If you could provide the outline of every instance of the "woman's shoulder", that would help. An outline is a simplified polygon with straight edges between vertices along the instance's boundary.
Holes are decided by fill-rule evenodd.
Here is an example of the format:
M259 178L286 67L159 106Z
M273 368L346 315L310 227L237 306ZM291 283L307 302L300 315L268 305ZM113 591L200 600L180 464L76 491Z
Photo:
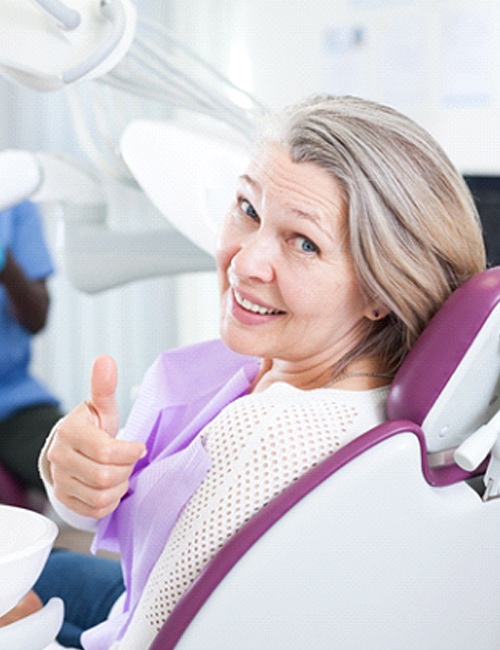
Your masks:
M230 409L236 412L251 410L255 414L254 421L279 419L283 416L294 421L316 419L325 422L333 422L346 417L350 420L364 422L368 425L377 424L386 419L386 406L389 390L389 386L362 391L335 390L324 388L309 390L300 389L283 382L276 382L261 392L255 392L244 396L230 405Z
M348 424L348 428L354 427L360 432L387 420L386 407L389 390L388 386L363 391L335 390L327 388L322 388L310 390L302 390L285 383L275 383L262 393L264 403L277 405L272 409L275 414L283 411L294 414L295 418L307 421L321 421L322 426L337 428L341 423Z
M325 387L316 388L311 390L304 390L284 382L276 382L267 388L263 393L267 393L268 396L278 396L291 398L306 402L318 402L322 401L335 402L362 403L374 403L386 401L391 386L386 386L365 390L344 390Z

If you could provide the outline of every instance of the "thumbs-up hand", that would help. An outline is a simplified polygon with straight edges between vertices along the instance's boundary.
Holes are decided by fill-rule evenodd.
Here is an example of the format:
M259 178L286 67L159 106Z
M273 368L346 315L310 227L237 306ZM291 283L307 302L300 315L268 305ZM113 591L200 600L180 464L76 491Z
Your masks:
M128 489L128 480L135 464L145 454L145 445L141 442L124 441L115 438L118 429L119 415L116 399L117 373L115 363L110 357L102 356L96 359L92 369L90 399L73 409L58 425L47 454L55 495L58 500L78 514L99 519L112 512Z
M95 418L95 424L99 426L111 436L115 437L118 431L119 421L119 414L116 399L117 377L117 369L114 360L108 356L100 356L94 362L92 368L90 386L90 401L85 402L90 411Z

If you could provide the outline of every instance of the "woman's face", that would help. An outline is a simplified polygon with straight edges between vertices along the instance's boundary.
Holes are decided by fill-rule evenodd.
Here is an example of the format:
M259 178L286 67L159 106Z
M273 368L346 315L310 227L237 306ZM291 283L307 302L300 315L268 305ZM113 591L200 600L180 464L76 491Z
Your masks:
M356 281L348 245L345 210L340 186L326 171L312 163L294 163L285 149L275 143L262 149L239 180L235 201L223 225L217 248L217 260L221 301L221 335L230 348L238 352L273 360L279 359L303 367L329 367L355 345L365 330L365 317L369 312Z

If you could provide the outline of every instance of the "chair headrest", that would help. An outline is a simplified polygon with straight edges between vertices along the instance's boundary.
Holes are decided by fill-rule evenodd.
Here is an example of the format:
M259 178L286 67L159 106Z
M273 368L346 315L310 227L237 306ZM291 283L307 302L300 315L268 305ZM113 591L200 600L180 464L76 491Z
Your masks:
M429 452L439 452L455 448L476 429L490 419L500 408L500 267L495 267L478 274L459 287L443 305L430 322L408 355L395 378L388 399L388 419L405 419L413 421L421 427L425 435Z

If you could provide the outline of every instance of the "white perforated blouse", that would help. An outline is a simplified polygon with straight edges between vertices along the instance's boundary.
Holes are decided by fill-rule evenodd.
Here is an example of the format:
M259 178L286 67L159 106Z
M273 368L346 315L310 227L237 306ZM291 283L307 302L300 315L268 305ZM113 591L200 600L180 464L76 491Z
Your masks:
M388 387L365 391L349 391L334 389L301 390L284 383L276 383L263 392L244 396L228 405L201 433L212 463L211 469L181 514L164 549L152 571L135 613L124 637L114 648L139 650L148 647L180 597L209 560L237 530L268 502L299 477L342 446L384 420Z

